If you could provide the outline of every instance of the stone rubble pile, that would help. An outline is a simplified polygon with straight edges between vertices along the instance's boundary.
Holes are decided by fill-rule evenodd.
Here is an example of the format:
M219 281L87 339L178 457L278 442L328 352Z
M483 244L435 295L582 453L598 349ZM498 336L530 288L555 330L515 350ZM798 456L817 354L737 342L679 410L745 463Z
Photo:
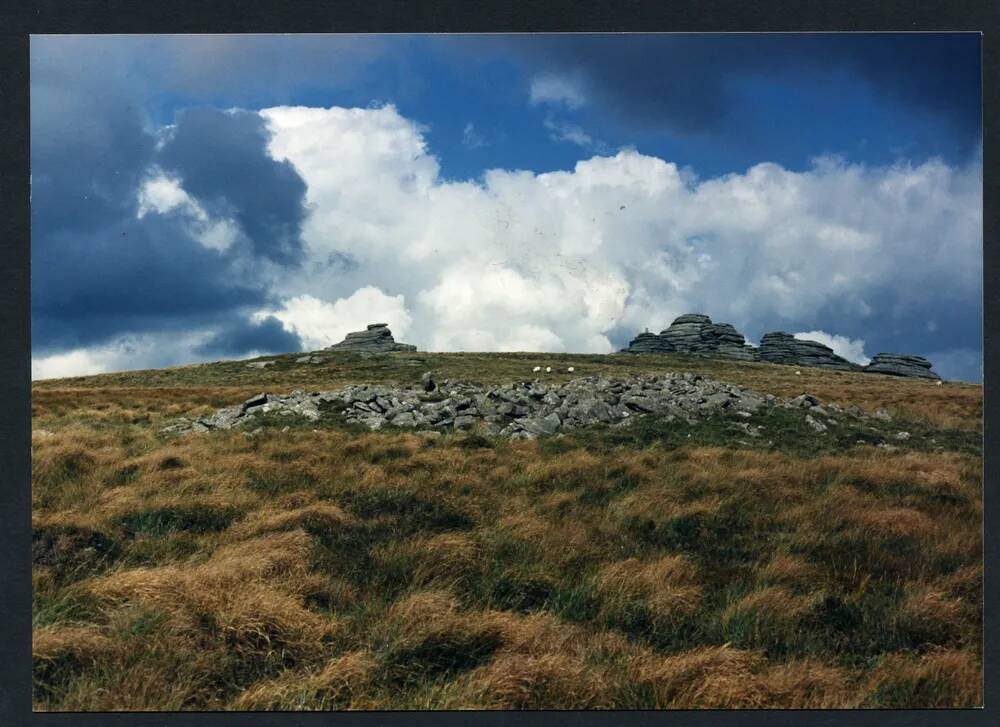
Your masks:
M807 394L788 401L688 372L638 376L618 381L602 377L582 377L563 383L547 383L538 379L515 383L485 385L444 381L439 385L428 372L414 388L391 385L350 385L335 391L306 393L299 390L286 395L259 394L236 406L228 407L198 418L178 420L162 431L173 433L202 432L251 426L259 414L297 415L315 422L327 406L348 421L375 430L389 427L435 431L476 429L485 434L527 439L594 424L622 426L643 415L653 415L670 421L679 420L689 425L718 413L745 421L763 407L782 407L808 410L807 422L820 433L843 417L866 418L857 407L821 406L815 398ZM760 430L741 420L740 425L749 436L760 436Z

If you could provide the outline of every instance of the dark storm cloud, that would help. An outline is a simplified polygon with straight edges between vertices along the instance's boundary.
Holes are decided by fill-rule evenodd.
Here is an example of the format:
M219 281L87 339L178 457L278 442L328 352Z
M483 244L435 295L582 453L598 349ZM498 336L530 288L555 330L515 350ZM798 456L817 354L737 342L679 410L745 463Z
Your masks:
M301 351L304 347L300 338L296 334L286 331L279 320L273 317L268 317L259 322L240 320L228 325L204 344L195 349L197 353L208 355L231 356L241 356L255 351L268 354L275 353L284 353Z
M189 331L223 323L269 300L264 282L239 271L247 269L246 254L286 263L297 255L305 185L288 165L272 162L266 155L267 135L253 115L205 111L182 115L164 156L157 152L154 126L144 114L148 91L111 43L108 54L79 54L86 45L74 40L32 39L31 71L32 295L33 347L36 354L104 342L118 335L168 330ZM152 213L138 219L138 190L153 165L166 166L183 176L191 194L210 212L224 213L238 222L250 242L249 251L238 246L224 253L201 246L182 215Z
M625 43L619 35L532 35L442 39L441 45L458 47L470 54L515 52L533 70L579 75L591 99L626 121L641 125L664 125L682 132L716 132L729 128L738 118L739 107L732 83L753 73L817 84L833 73L846 72L874 87L885 99L948 118L957 133L978 137L980 112L980 37L976 34L695 34L630 35Z
M33 235L32 276L33 345L40 350L99 343L119 333L168 329L199 324L265 299L265 292L255 284L239 280L222 254L204 247L187 235L174 218L149 216L141 220L124 217L94 231L71 230L45 231Z
M45 235L61 228L87 232L134 211L136 189L154 151L155 139L146 131L135 95L128 93L122 76L112 67L98 74L89 73L57 44L44 44L34 40L32 44L31 71L31 190L33 235Z
M168 172L179 177L185 190L213 217L235 219L249 239L255 255L284 263L295 262L301 251L301 224L304 217L306 185L290 163L272 159L267 152L269 134L261 117L255 113L243 111L225 112L210 108L188 109L179 115L173 133L157 157L159 165Z

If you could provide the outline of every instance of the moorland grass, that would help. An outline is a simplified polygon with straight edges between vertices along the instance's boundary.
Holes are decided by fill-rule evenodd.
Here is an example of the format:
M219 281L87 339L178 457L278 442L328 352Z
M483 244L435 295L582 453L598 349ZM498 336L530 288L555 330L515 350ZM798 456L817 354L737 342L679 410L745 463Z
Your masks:
M970 707L982 703L982 477L981 388L767 366L712 362L682 357L396 354L378 359L336 358L315 367L283 362L260 371L237 363L36 383L33 407L33 643L35 708L43 710L542 708ZM766 428L758 438L720 418L689 426L644 419L622 429L593 428L532 442L508 441L474 432L427 439L402 431L360 432L326 411L318 423L282 416L252 436L236 431L176 438L157 433L169 418L207 412L263 390L328 389L352 380L414 380L428 367L446 377L501 381L543 362L571 362L580 374L703 367L700 372L785 396L809 391L824 400L887 409L912 436L890 451L867 444L863 429L846 425L820 438L783 412L763 412L749 423Z

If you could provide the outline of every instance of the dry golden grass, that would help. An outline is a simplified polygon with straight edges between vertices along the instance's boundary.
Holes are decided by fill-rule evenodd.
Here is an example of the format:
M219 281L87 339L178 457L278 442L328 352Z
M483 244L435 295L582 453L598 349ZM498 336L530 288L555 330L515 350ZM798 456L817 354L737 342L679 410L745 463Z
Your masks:
M669 622L694 612L698 608L701 592L695 567L683 556L668 555L654 560L645 562L634 559L615 562L602 567L597 577L597 589L609 608L620 607L634 601L640 603L649 610L654 617Z
M165 420L233 403L262 389L329 388L351 380L349 367L339 363L324 371L243 373L229 386L217 386L211 366L35 386L32 489L35 709L44 710L547 708L969 707L982 702L982 458L968 449L884 451L864 446L814 457L810 452L628 442L611 448L596 440L480 441L453 434L434 441L391 431L361 434L306 426L249 438L238 431L169 439L156 433ZM767 366L705 363L708 374L784 396L802 392L969 431L980 427L981 387L931 384ZM441 356L440 365L482 380L499 380L536 359ZM580 374L693 368L698 363L672 360L596 357L574 363ZM424 369L390 362L364 364L384 378L406 380Z

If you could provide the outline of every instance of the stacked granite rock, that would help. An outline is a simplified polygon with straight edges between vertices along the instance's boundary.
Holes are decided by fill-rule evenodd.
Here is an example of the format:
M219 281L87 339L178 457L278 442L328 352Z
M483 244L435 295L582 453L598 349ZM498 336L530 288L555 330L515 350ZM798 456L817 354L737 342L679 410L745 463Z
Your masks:
M781 332L770 332L763 336L759 350L760 360L771 363L816 367L848 371L860 371L861 367L835 354L832 349L816 341L796 339L792 334Z
M756 349L745 343L744 337L730 324L712 322L709 316L702 314L685 314L676 318L671 325L657 336L648 332L640 334L622 351L632 353L656 353L673 351L746 360L756 360Z
M729 323L712 323L702 329L702 339L712 341L714 345L713 351L716 355L743 360L758 360L759 358L756 348L745 342L745 338Z
M417 351L416 346L395 342L387 323L368 324L366 331L348 333L342 342L330 346L325 350L342 351L351 351L377 353L382 353L396 351Z
M709 350L711 346L708 340L703 340L702 331L713 324L708 315L698 314L685 314L676 318L670 326L659 334L676 349L681 352L696 353Z
M879 373L897 376L927 378L936 380L941 378L935 372L931 371L932 363L921 356L901 354L883 353L877 353L864 371L870 373Z
M676 351L672 344L661 336L647 331L639 334L630 342L628 347L622 352L639 353L666 353Z
M937 379L941 378L931 370L932 363L921 356L885 353L878 353L867 367L863 367L835 354L831 348L817 341L796 339L792 334L778 331L765 334L758 348L746 343L744 337L730 323L713 323L708 315L689 313L677 317L670 326L658 335L646 331L637 335L622 352L629 353L660 353L677 352L743 360L861 372L880 373L898 376Z

